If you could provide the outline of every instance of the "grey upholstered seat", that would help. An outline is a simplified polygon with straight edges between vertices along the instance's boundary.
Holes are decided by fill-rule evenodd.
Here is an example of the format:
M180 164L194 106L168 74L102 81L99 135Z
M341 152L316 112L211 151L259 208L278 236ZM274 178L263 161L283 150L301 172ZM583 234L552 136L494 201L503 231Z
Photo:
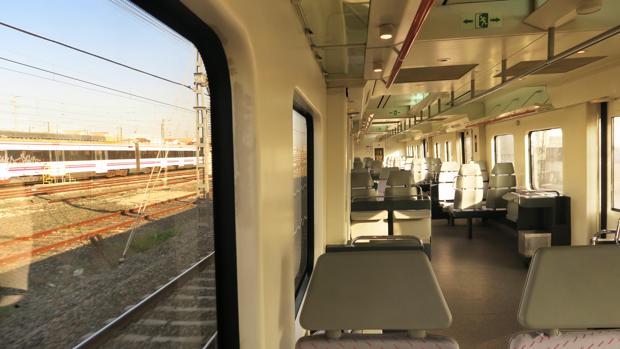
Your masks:
M451 202L454 200L455 192L455 180L459 172L460 167L458 163L454 162L445 162L442 163L440 172L438 176L438 200L444 202Z
M478 164L481 174L483 181L483 200L487 200L487 193L489 185L490 178L489 173L487 169L486 162L481 160L479 161L472 161L469 163L473 163Z
M516 177L514 174L514 167L512 163L497 163L493 168L490 177L486 200L486 207L495 209L507 207L507 201L502 197L506 194L516 190Z
M296 345L296 349L389 348L431 348L458 349L458 344L453 340L444 336L427 335L426 330L449 328L451 321L451 315L428 259L423 251L414 249L388 251L379 249L371 250L326 253L320 256L312 275L300 316L301 326L306 329L320 331L315 334L301 338ZM342 334L350 329L360 333L371 329L374 333ZM381 333L382 330L401 331L392 333Z
M441 170L441 166L442 164L441 159L437 158L427 158L426 161L426 165L427 171L426 175L425 182L430 183L436 183L440 172Z
M533 331L514 335L510 343L510 349L539 349L556 348L569 349L592 348L601 349L620 348L620 299L617 294L620 289L620 274L616 267L620 262L620 247L613 245L600 245L598 246L567 246L543 248L538 249L532 260L526 281L518 313L518 320L522 326Z
M483 199L483 193L484 187L483 178L478 164L474 162L469 162L471 163L461 165L458 176L455 182L455 195L453 208L458 210L469 209L477 209L482 207Z
M431 217L430 202L428 207L423 209L407 210L395 210L393 213L393 231L394 235L412 235L421 239L425 245L429 245L431 241ZM420 193L414 183L412 174L408 171L403 170L392 172L389 176L385 192L386 200L408 199L418 198Z
M388 212L385 210L379 210L377 211L352 211L350 217L350 223L351 239L363 235L388 235ZM374 183L369 173L366 172L362 173L351 173L351 196L352 200L363 200L366 198L377 196L377 192L374 188Z

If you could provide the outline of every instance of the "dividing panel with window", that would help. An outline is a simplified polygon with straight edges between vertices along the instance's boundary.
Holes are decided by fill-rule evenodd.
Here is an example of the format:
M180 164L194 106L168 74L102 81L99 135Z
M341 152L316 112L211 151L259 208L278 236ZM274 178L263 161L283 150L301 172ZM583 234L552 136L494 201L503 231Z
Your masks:
M507 134L503 135L498 135L494 137L494 159L495 163L503 163L507 162L514 163L514 138L512 134Z
M532 189L549 190L556 190L561 192L563 188L563 158L562 129L558 128L533 131L529 133L530 179Z

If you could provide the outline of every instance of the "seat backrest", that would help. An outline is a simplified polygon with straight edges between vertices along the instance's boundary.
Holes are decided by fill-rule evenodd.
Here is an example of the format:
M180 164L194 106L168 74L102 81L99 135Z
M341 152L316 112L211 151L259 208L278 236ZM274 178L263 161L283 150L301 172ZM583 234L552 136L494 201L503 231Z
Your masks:
M454 183L459 171L460 167L458 163L454 162L443 162L441 165L441 169L438 178L438 199L441 201L450 201L454 200L455 190Z
M412 170L412 171L414 178L414 183L418 184L424 182L425 179L427 174L427 164L425 160L426 159L415 159L413 163Z
M359 169L364 167L364 165L361 159L357 157L355 157L353 163L353 168L355 169Z
M383 162L379 160L373 160L372 163L371 168L374 170L381 170L379 169L383 168Z
M478 164L479 167L481 172L481 175L483 179L483 199L484 201L487 197L487 191L489 184L489 177L490 179L489 173L487 169L486 162L481 160L479 161L470 161L473 163Z
M427 163L426 168L427 166L427 171L425 181L430 183L434 183L437 182L438 176L441 170L441 166L442 164L441 159L437 158L427 158L426 161Z
M400 170L397 168L399 167L383 167L380 172L379 179L382 180L387 180L392 172Z
M454 209L474 209L482 207L484 185L479 164L472 162L461 165L458 176L455 182L455 188Z
M599 245L597 246L561 246L538 249L532 260L526 280L518 312L518 321L525 328L538 331L531 333L525 333L514 336L511 341L511 348L520 348L524 344L528 349L555 348L556 343L560 344L559 348L618 348L620 344L620 298L617 293L620 288L620 274L617 267L620 263L620 247L613 245ZM583 331L591 328L600 329L595 331ZM540 330L548 330L546 334L540 334ZM568 341L570 346L561 346Z
M514 173L514 167L512 163L496 163L491 172L486 200L486 206L490 208L507 208L507 203L503 196L510 192L515 191L516 187L516 177Z
M387 186L385 192L386 199L392 197L413 197L421 194L418 189L414 184L414 178L413 174L409 171L403 170L397 171L392 171L387 181Z
M369 173L367 171L365 172L357 172L351 173L351 188L371 188L375 185Z
M448 328L451 323L451 314L425 252L418 250L386 251L378 250L331 253L324 254L319 257L311 277L306 296L300 315L300 323L304 329L334 331L375 329L420 331Z
M369 168L373 167L372 166L373 159L369 157L365 157L363 161L364 165L364 167Z

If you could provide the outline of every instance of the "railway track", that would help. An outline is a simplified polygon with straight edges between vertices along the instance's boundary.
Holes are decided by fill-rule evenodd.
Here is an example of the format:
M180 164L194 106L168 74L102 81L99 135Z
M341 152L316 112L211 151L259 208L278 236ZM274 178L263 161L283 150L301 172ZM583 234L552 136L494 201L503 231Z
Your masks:
M123 314L112 320L100 330L90 335L81 343L77 345L75 349L88 348L100 346L104 348L188 348L196 349L207 348L216 348L217 325L216 320L215 270L214 253L212 252L137 304L128 308Z
M30 258L35 259L40 259L49 255L53 255L93 238L97 238L130 228L136 224L140 224L146 221L159 219L181 211L194 206L193 200L187 201L196 194L190 194L147 205L147 215L136 216L137 207L127 210L121 210L101 216L41 231L28 235L18 237L0 242L0 249L3 253L0 259L0 267L4 268L14 266L26 261L30 262Z
M66 183L62 184L27 186L16 188L8 188L0 190L0 199L24 198L36 196L57 194L61 193L86 190L105 189L117 186L126 186L132 184L138 185L148 182L150 175L137 175L129 177L101 179L79 182ZM195 177L195 170L179 171L169 172L167 175L167 182L183 179L189 181ZM156 181L162 183L165 181L161 178Z

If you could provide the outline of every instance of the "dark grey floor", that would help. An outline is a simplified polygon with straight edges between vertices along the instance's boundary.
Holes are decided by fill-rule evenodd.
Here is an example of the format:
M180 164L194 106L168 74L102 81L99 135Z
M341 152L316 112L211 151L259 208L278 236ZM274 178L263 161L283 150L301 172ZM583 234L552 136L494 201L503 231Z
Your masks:
M480 222L474 222L474 237L471 241L467 237L467 228L464 220L452 227L447 224L446 220L434 220L433 225L432 248L432 264L453 316L451 329L432 332L447 335L456 339L462 349L508 349L508 340L512 334L521 330L517 320L517 311L523 285L527 272L517 252L517 241L515 232L499 223L488 222L484 225Z

